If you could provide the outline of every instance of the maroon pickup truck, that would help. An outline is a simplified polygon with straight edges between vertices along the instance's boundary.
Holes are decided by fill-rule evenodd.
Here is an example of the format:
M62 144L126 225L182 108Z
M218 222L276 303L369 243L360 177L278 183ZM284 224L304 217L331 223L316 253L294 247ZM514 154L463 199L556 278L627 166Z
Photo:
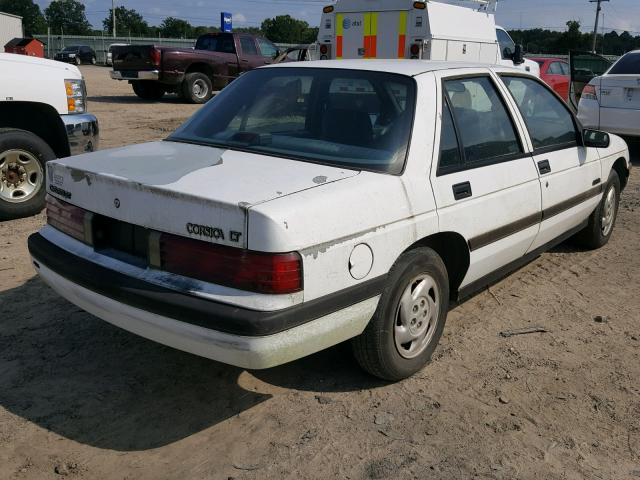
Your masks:
M274 44L265 38L243 33L208 33L198 38L194 49L189 49L148 45L112 46L113 70L111 74L112 79L129 81L138 97L149 100L158 100L167 92L176 93L187 101L193 103L204 103L210 99L214 91L221 89L234 79L244 72L276 61L280 52Z

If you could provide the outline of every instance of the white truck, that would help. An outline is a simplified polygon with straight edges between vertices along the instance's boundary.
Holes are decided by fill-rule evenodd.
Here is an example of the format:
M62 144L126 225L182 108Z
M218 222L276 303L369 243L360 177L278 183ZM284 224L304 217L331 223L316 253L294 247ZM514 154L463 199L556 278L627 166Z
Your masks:
M459 61L514 66L539 76L539 67L537 63L523 58L521 46L515 44L507 32L495 23L495 2L480 1L478 9L423 0L338 0L336 4L324 7L319 31L317 48L321 59L400 58Z
M87 311L119 327L172 347L245 368L270 368L353 338L355 357L366 370L384 379L397 380L415 373L428 362L443 331L450 299L463 299L574 234L589 249L605 245L613 233L621 190L627 185L631 166L626 143L614 135L583 129L565 103L538 78L514 68L461 63L402 60L297 61L253 70L239 77L166 140L93 153L52 162L49 180L48 225L29 238L29 249L38 273L56 292Z
M37 214L44 207L45 195L46 162L58 158L94 151L98 147L99 133L98 122L95 116L87 113L86 89L84 79L77 67L59 62L21 55L0 53L0 221Z

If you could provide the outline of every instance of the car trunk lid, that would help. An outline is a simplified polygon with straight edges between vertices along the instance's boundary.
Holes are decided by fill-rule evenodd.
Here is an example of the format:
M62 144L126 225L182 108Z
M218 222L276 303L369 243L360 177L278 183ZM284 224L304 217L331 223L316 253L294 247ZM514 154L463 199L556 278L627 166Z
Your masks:
M55 197L99 215L149 229L230 246L247 247L247 212L252 206L298 192L357 175L357 171L263 155L190 144L164 141L102 151L55 161L48 163L48 190Z
M599 97L601 106L609 108L634 109L640 109L640 75L604 75L601 79Z

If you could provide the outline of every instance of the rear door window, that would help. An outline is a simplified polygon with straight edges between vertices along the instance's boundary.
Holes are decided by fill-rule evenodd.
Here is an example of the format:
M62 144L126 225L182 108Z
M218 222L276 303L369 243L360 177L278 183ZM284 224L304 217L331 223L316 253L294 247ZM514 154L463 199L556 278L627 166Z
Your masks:
M616 62L608 73L609 74L625 74L640 75L640 53L630 53L623 56L617 63Z
M457 134L456 133L452 115L449 105L445 98L443 106L441 134L440 145L440 153L438 175L443 174L460 167L462 162Z
M524 152L512 120L503 101L491 80L488 76L448 80L444 82L445 90L463 147L465 168L472 168L481 164L497 163L511 159Z
M534 79L519 77L502 76L503 80L512 94L526 123L535 150L550 148L566 148L576 144L576 129L572 115L561 100L560 100L544 86Z
M232 35L228 35L216 35L202 36L197 40L195 48L199 50L205 50L223 53L235 53L235 44Z
M240 38L241 48L244 55L258 55L258 51L255 43L253 37L241 36Z
M548 70L548 73L554 75L564 75L562 65L560 62L552 62Z

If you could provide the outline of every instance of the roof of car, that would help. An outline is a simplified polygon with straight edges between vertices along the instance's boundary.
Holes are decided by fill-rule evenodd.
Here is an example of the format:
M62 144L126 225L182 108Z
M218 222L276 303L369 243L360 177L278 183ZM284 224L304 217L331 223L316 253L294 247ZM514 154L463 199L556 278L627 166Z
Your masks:
M379 59L364 60L356 59L354 60L320 60L304 62L297 62L283 63L270 66L267 68L328 68L352 70L358 70L375 71L391 73L395 73L408 76L414 76L429 72L452 69L469 68L498 68L508 70L521 71L514 68L505 66L476 63L445 61L438 61L407 59Z

